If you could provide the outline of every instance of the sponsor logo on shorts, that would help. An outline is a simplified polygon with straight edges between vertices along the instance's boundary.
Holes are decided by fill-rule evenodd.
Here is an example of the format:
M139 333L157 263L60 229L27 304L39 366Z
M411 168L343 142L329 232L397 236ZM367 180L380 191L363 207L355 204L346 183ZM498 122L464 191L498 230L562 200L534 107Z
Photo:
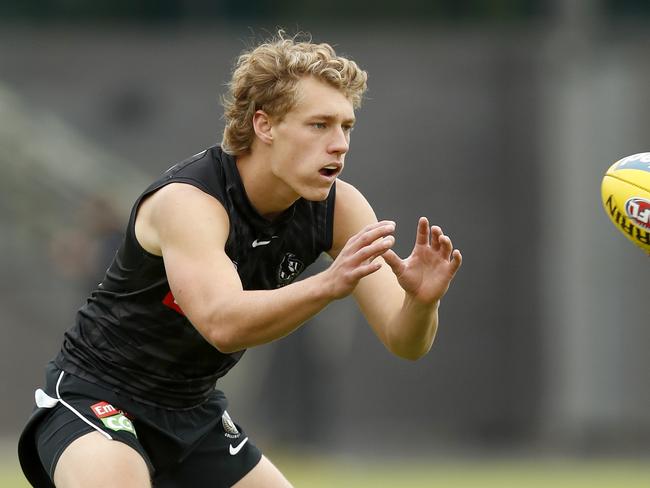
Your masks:
M249 437L245 437L237 446L233 446L231 443L229 446L229 452L231 456L238 454L247 442Z
M222 424L225 432L224 435L229 438L235 439L236 438L240 438L241 434L227 412L228 411L224 411L222 418Z
M91 409L95 415L99 418L104 418L112 416L121 412L106 401L102 401L91 406Z
M103 401L93 405L90 407L95 416L101 420L105 427L114 431L126 431L131 433L137 437L135 429L132 422L127 418L125 413L117 409L107 402Z

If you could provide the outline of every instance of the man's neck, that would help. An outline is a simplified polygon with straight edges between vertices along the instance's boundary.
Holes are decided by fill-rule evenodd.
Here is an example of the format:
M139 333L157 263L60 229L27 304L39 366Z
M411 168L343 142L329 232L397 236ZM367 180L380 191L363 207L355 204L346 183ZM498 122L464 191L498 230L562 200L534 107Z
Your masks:
M248 199L258 213L268 220L273 220L297 201L299 197L287 184L272 173L268 159L258 154L249 153L236 158L237 167Z

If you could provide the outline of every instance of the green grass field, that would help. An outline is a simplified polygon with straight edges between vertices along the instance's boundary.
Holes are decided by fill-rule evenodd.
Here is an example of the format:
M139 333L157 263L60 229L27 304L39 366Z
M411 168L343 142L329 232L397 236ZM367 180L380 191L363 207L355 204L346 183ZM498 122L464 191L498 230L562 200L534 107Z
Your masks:
M650 463L646 464L610 461L606 462L520 462L510 461L488 462L464 462L458 461L445 463L405 462L346 464L304 460L288 460L277 463L295 485L312 488L337 487L381 488L385 487L416 488L433 487L466 488L550 488L633 488L650 487Z
M584 461L516 461L512 460L494 461L452 461L448 462L400 461L395 460L344 462L307 456L270 455L274 461L296 487L319 488L345 487L356 488L428 488L435 487L458 488L650 488L650 462L637 462L614 460ZM6 457L0 464L0 488L29 488L27 482L23 479L16 462Z

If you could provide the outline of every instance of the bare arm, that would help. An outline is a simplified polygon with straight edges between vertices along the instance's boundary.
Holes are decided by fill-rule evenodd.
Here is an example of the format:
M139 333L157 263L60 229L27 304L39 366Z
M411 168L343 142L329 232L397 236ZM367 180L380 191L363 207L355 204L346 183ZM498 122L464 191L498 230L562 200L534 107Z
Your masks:
M384 262L388 264L375 273L362 279L353 293L364 315L379 338L392 353L408 359L416 359L427 353L434 340L438 325L438 305L461 263L462 258L458 250L453 251L451 240L436 226L430 228L427 219L421 218L418 223L415 245L410 256L402 261L391 249L375 260L379 263ZM338 257L338 247L352 234L362 227L377 221L374 212L364 197L351 185L338 181L335 213L334 245L330 255Z
M381 240L394 229L389 225L376 223L359 232L341 252L341 259L337 259L328 270L306 279L275 290L244 291L234 267L224 250L229 230L229 220L226 211L218 201L193 186L173 183L164 187L142 203L136 221L136 236L143 247L151 253L163 256L168 280L176 301L191 322L207 341L221 351L226 353L269 342L290 333L332 301L351 293L361 278L376 271L378 267L371 260L386 250L393 242Z

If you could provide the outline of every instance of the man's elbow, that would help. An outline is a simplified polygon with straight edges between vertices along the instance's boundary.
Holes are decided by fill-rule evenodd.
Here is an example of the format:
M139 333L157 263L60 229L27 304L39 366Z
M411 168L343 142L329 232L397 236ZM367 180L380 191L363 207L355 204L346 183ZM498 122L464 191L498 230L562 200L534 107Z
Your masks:
M403 353L393 353L397 356L402 359L408 360L414 362L420 359L425 356L428 352L428 350L424 350L426 351L416 352L410 351Z
M227 326L228 321L219 319L212 316L204 316L201 320L197 321L198 326L196 327L204 338L209 343L220 352L224 354L230 354L246 348L242 345L240 339L233 329Z
M392 354L402 359L408 360L413 362L418 360L425 356L431 349L432 343L428 343L417 346L401 346L401 347L393 345L389 349Z
M241 339L231 328L220 326L217 327L211 327L211 331L209 335L208 340L218 351L224 354L229 354L240 351L246 348L242 343Z
M230 354L238 351L243 349L237 345L232 341L225 339L217 338L219 339L213 339L209 342L220 352L224 354Z

